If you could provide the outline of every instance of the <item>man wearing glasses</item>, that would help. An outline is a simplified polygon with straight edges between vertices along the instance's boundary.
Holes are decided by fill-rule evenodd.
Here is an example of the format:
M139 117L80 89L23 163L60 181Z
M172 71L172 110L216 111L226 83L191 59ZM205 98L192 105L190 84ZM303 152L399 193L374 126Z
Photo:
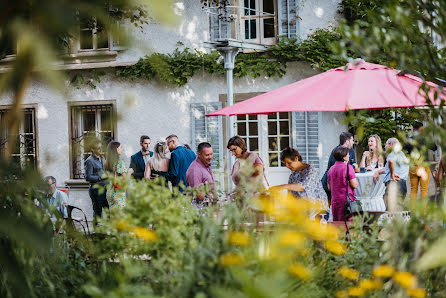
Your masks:
M89 194L92 202L93 208L93 216L96 220L96 216L102 217L102 208L109 208L108 203L106 197L106 189L105 187L106 181L101 177L104 172L104 166L105 160L102 154L102 143L98 140L92 144L91 152L93 153L85 160L86 180L90 183L89 190Z
M62 216L66 217L68 216L67 212L68 198L67 194L61 191L56 188L56 179L52 176L49 176L45 177L45 182L46 182L48 186L46 198L49 206L53 206L57 208L61 213Z

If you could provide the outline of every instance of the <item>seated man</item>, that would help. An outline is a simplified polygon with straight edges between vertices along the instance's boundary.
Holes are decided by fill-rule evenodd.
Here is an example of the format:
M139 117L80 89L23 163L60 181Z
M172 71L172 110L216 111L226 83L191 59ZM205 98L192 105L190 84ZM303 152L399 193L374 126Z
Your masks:
M215 188L215 182L211 166L213 155L213 150L210 143L203 142L198 145L197 152L197 157L191 164L188 169L186 173L186 177L187 185L192 188L199 187L198 191L194 199L195 203L199 208L202 204L206 205L216 199Z
M49 206L54 206L62 213L60 214L64 217L68 217L67 208L68 202L68 198L67 194L61 191L56 188L56 179L52 176L48 176L44 179L47 184L48 184L48 188L46 198Z

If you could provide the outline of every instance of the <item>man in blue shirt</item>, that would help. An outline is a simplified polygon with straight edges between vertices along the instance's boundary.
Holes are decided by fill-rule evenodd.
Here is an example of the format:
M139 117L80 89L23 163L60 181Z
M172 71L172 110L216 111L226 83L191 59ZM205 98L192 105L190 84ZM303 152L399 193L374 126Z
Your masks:
M169 165L169 169L165 179L172 182L172 186L180 187L180 191L183 191L187 186L186 173L190 165L196 158L195 153L191 150L179 145L179 138L175 135L169 135L166 140L169 149L171 153L171 157ZM180 186L182 181L182 188Z
M353 167L355 170L355 172L359 172L359 168L358 168L356 159L356 155L355 151L353 147L354 143L354 139L352 134L349 132L342 132L339 137L340 141L339 145L347 148L350 149L349 154L349 162ZM321 180L324 189L327 194L329 200L330 202L331 197L331 193L329 189L328 188L327 178L327 174L330 168L334 165L336 161L333 155L333 152L337 145L332 151L330 155L326 171Z
M141 150L131 156L131 160L129 168L132 168L134 172L133 172L132 176L136 179L140 179L144 178L145 168L149 159L149 158L153 156L153 152L149 150L150 145L151 141L149 136L145 135L144 135L140 137L140 142Z
M44 178L46 183L47 183L48 187L46 199L49 206L53 206L57 208L57 209L63 217L67 217L68 216L67 212L68 198L67 194L61 191L56 188L56 179L52 176L48 176Z

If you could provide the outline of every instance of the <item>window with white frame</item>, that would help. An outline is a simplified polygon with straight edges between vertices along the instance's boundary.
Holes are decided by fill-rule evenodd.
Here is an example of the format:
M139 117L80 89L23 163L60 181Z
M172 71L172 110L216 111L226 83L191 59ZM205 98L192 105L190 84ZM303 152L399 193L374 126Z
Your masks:
M79 105L71 106L70 110L71 148L71 175L73 179L81 179L85 178L84 164L90 153L90 146L94 140L98 139L102 142L104 147L113 140L115 135L114 120L114 108L113 104L87 104L85 105Z
M240 0L240 5L241 7L239 11L240 19L240 35L242 40L249 42L267 45L274 44L276 43L277 30L276 26L277 22L276 20L277 4L276 0Z
M284 167L280 161L280 152L287 147L291 146L291 128L290 113L285 112L281 113L272 113L267 116L263 115L238 115L236 121L237 135L244 139L246 143L248 151L258 153L262 158L266 166L272 168L279 168ZM265 133L263 128L267 128Z
M237 134L245 140L246 145L249 152L255 152L259 153L260 144L259 135L259 123L257 115L237 115L236 123L237 129Z
M280 161L280 152L284 149L291 146L290 123L290 113L286 112L282 112L278 113L272 113L268 115L268 149L269 167L283 167L283 165Z
M19 126L18 134L11 135L8 129L7 119L8 109L4 109L0 110L0 155L4 156L8 152L8 148L12 150L8 153L15 162L23 167L30 166L36 168L38 159L37 152L36 120L35 109L33 108L26 108L23 112L23 118ZM12 139L15 145L11 147L9 143Z
M79 25L79 51L87 51L104 49L109 49L109 35L105 25L95 18L80 18Z

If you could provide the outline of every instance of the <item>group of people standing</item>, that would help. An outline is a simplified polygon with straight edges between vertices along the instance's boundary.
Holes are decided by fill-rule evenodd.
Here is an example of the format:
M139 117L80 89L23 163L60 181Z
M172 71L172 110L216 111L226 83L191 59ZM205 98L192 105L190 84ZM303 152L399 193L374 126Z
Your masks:
M280 155L280 160L291 172L288 183L272 187L277 190L286 189L296 196L319 202L327 215L331 211L334 221L345 220L344 209L348 190L354 197L355 191L359 184L355 173L366 171L374 171L374 183L378 181L379 175L384 174L383 183L387 186L391 183L396 183L402 197L407 193L406 180L410 179L412 199L416 198L420 184L422 198L426 197L430 176L430 167L415 166L409 169L409 160L403 150L410 154L416 145L410 140L403 148L397 138L389 138L385 144L385 155L379 135L371 135L368 140L369 150L364 152L359 166L357 166L353 135L349 132L342 132L339 138L341 142L331 152L326 170L321 180L316 169L311 165L303 162L302 155L294 148L285 148ZM202 206L217 200L214 176L211 165L213 158L213 148L209 142L201 142L196 149L197 155L186 145L181 145L176 135L170 135L163 141L156 143L153 152L149 150L151 143L150 137L143 135L140 139L140 150L131 156L130 166L128 168L121 158L122 151L121 144L116 141L109 142L104 158L101 141L97 141L91 145L91 154L85 161L86 180L90 183L89 194L92 201L94 216L101 217L103 208L123 208L126 204L126 191L116 187L102 176L107 172L116 177L120 176L133 177L138 180L161 177L165 179L174 187L179 187L181 192L194 188L193 196L195 205ZM252 169L248 176L250 184L255 184L253 179L257 179L257 185L268 185L264 170L264 163L257 153L248 152L245 142L240 136L234 136L227 142L227 148L236 159L232 169L231 176L233 182L237 187L241 182L243 168ZM415 139L424 128L419 121L413 125ZM48 185L56 184L54 177L47 177ZM436 146L432 145L429 149L435 150ZM52 191L56 195L60 196L59 192Z

